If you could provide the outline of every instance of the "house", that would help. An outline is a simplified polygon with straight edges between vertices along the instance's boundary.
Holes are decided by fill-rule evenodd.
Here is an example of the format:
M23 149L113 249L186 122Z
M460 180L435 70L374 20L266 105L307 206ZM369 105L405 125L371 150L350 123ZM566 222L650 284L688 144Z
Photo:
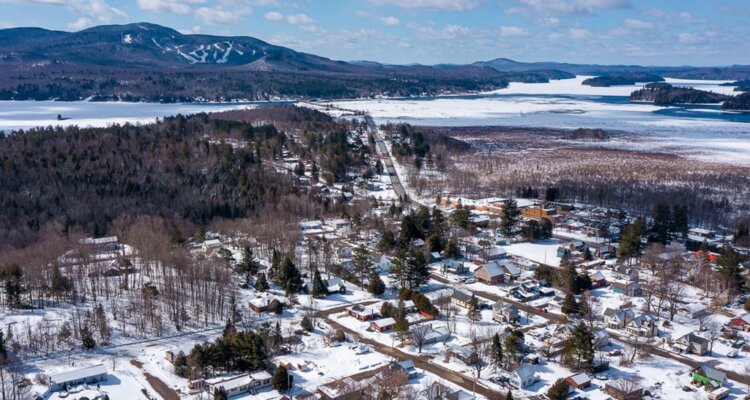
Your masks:
M265 297L256 298L249 301L249 308L258 313L268 312L274 306L275 302L279 302L283 307L285 306L284 299L285 298L273 296L263 296Z
M611 309L605 310L605 316L609 314L607 321L607 326L611 329L620 329L625 328L628 322L635 318L635 314L633 310L628 308L621 310L613 310Z
M370 321L375 319L379 316L379 312L376 308L368 306L367 307L362 305L358 304L347 308L348 315L353 317L361 321Z
M610 336L605 330L601 329L594 332L594 349L601 349L608 346L610 343Z
M322 231L322 222L319 220L315 220L311 221L306 221L300 222L300 227L302 231L302 233L307 234L315 232L319 232Z
M600 271L596 271L589 274L589 277L592 283L592 287L601 287L606 286L606 278L602 272Z
M460 307L468 309L470 307L470 303L473 297L472 294L462 291L458 290L454 290L452 295L450 299L452 304L456 305Z
M460 346L454 345L448 350L450 355L458 359L468 366L472 366L476 362L477 354L468 346Z
M494 247L487 252L487 258L490 260L497 260L505 258L507 255L507 251L504 249L500 247Z
M458 275L468 272L468 268L464 264L463 262L455 260L449 259L443 261L442 266L442 272L445 273L449 272Z
M574 251L583 251L585 247L585 243L583 241L579 240L574 240L569 243L567 247L571 252Z
M346 294L347 289L342 279L336 278L332 278L324 281L324 284L326 284L328 294ZM311 293L313 288L312 287L312 280L306 284L304 289L309 293Z
M376 331L380 332L384 332L392 329L396 322L392 317L387 318L375 320L370 323L370 328Z
M120 248L119 240L117 236L107 236L109 237L89 238L79 239L79 244L83 245L90 251L95 254L109 253L114 252L119 250Z
M423 340L424 344L428 344L447 341L450 337L450 332L447 327L443 326L439 326L434 328L430 325L426 329Z
M709 353L709 342L707 339L690 332L676 340L672 347L680 352L702 356Z
M589 376L585 373L579 373L568 377L564 380L574 389L583 389L587 388L591 386L591 380Z
M80 384L101 382L107 379L107 368L102 364L98 364L92 366L56 374L49 376L49 387L51 392L64 390Z
M202 244L202 250L204 254L209 255L210 255L219 250L222 248L222 244L220 240L218 239L208 239L210 240L205 240Z
M607 259L616 256L617 249L612 245L600 245L592 252L594 256L600 259Z
M430 254L430 258L429 262L431 263L435 263L441 261L442 259L442 255L438 252L431 252Z
M656 321L654 317L648 314L644 314L636 317L626 323L626 331L631 334L636 336L647 337L654 337L657 332L657 326Z
M490 284L497 284L502 282L504 273L497 263L493 261L493 262L486 263L479 267L474 273L475 277L479 280L485 283Z
M503 272L503 278L505 282L509 283L516 280L520 277L521 273L520 269L513 263L507 260L497 262Z
M373 261L373 263L379 271L389 271L393 264L392 263L389 258L383 255L376 257Z
M699 303L689 303L680 309L688 318L693 319L698 319L709 315L709 313L705 306Z
M408 379L412 379L417 377L418 373L415 367L413 360L409 359L394 364L399 367L394 367L399 370L406 375Z
M547 219L553 221L553 222L559 218L556 208L552 207L533 206L531 207L526 207L521 210L521 215L527 218L532 219L539 221L543 219Z
M476 398L473 395L462 390L454 390L445 385L438 382L434 382L420 393L420 397L419 398L435 400L469 400Z
M219 391L223 388L229 398L235 396L248 393L253 393L258 389L272 385L272 375L266 371L259 371L253 373L241 375L229 378L221 378L208 382L209 393L213 398L217 398Z
M617 400L639 400L643 398L644 394L644 388L634 382L623 379L617 379L605 383L605 386L604 390L606 394Z
M730 320L729 325L731 329L744 331L746 332L750 332L750 312L740 317L737 317Z
M515 305L501 301L498 301L493 305L492 310L493 314L492 315L493 320L500 322L515 322L518 318L518 309Z
M559 246L557 249L556 254L556 256L560 258L571 255L571 250L563 246Z
M610 282L610 286L611 286L614 293L622 294L628 296L633 297L640 296L641 292L640 286L638 281L629 280L627 281L618 279Z
M692 240L701 242L707 240L713 239L715 235L715 232L707 229L699 228L692 228L688 230L688 237Z
M692 371L692 382L702 384L709 387L717 388L726 386L727 377L725 373L717 370L711 365L706 362Z
M509 381L510 385L518 389L522 389L531 385L539 381L539 377L535 374L531 366L526 365L519 368L509 374Z

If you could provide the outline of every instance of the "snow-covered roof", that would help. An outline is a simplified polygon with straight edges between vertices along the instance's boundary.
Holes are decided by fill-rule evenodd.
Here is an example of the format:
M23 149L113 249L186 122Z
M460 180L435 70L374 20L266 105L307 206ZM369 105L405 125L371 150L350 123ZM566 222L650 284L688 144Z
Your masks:
M392 318L390 317L371 322L372 325L373 323L376 327L381 328L387 327L395 325L396 321Z
M71 371L68 371L49 376L49 380L51 383L62 384L68 382L75 381L107 373L106 367L102 364L99 364Z
M584 373L579 373L574 375L567 378L568 380L572 381L576 385L580 385L590 381L590 379L588 375Z
M498 276L503 275L503 271L500 269L499 265L495 262L490 262L482 265L480 268L484 270L488 275L490 277Z
M119 241L117 236L107 236L109 237L91 238L85 238L80 240L79 242L80 244L99 245L107 244L116 243Z

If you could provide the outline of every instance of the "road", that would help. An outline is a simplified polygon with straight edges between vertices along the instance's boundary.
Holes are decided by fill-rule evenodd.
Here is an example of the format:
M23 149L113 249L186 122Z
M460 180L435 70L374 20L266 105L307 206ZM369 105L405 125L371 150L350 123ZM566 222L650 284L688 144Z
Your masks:
M329 325L335 329L342 329L348 336L357 338L360 343L365 343L375 351L401 361L408 359L413 360L414 364L418 368L436 375L445 380L453 383L461 387L468 392L475 392L489 399L503 398L505 394L487 387L479 383L475 383L473 379L462 374L444 367L431 363L429 357L410 354L404 352L398 349L370 339L362 337L359 332L355 331L344 326L339 323L331 316L342 312L352 305L349 304L319 312L318 316L326 320ZM378 301L370 301L361 303L365 305L374 303Z
M409 198L401 182L394 165L394 162L385 144L384 139L376 126L372 117L368 115L365 118L368 128L372 134L382 154L386 156L383 160L385 161L385 169L388 174L391 181L392 187L398 198L407 203L419 205L419 203Z

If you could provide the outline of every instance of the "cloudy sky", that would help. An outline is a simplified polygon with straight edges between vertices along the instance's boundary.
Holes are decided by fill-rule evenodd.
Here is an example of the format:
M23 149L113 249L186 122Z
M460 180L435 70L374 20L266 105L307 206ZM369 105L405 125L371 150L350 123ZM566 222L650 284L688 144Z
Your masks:
M249 35L277 44L341 60L371 60L388 63L465 63L502 57L525 61L550 61L676 65L713 65L750 64L750 0L387 0L4 0L0 0L0 28L34 26L71 31L101 24L120 24L145 21L170 26L182 32L227 35Z

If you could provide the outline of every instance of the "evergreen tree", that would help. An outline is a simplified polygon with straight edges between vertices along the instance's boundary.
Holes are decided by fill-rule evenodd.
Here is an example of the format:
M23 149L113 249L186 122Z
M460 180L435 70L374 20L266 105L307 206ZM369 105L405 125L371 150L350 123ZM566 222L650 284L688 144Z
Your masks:
M381 251L386 252L391 250L395 247L397 243L393 232L389 229L385 229L381 234L380 242L379 240L378 245L378 249Z
M568 397L569 389L569 384L562 378L560 378L548 389L547 396L549 400L564 400Z
M574 295L572 293L568 292L565 297L563 302L561 306L561 311L567 315L576 314L580 311Z
M313 160L311 167L311 177L316 181L320 180L319 179L319 168L316 162L316 161Z
M370 275L374 269L370 253L364 245L360 245L354 249L353 254L352 261L354 273L357 275L357 280L363 285L366 277Z
M653 219L652 233L655 241L666 245L669 239L669 233L672 226L672 218L670 208L663 204L657 204L654 210Z
M514 229L518 222L520 214L520 210L518 208L516 200L511 197L503 202L501 213L501 219L500 228L501 232L504 236L509 237L512 235Z
M743 292L745 288L745 283L740 264L740 255L730 246L724 246L717 260L718 270L719 273L724 279L728 288L734 293Z
M410 255L408 264L408 280L410 289L415 289L427 283L429 280L430 273L423 253L413 249Z
M683 238L687 236L688 228L688 215L687 208L683 206L676 205L672 207L671 231L680 233Z
M393 328L398 339L400 340L404 340L408 337L409 333L409 324L404 315L397 315L396 322Z
M384 170L383 164L380 159L377 159L377 160L375 164L375 170L378 175L382 175Z
M383 294L386 288L385 284L382 280L377 272L373 271L368 279L368 283L367 290L370 294L378 296Z
M458 227L466 229L470 223L470 213L468 209L458 208L451 213L451 220L454 225Z
M409 268L408 253L404 249L399 249L396 254L392 261L392 264L389 270L390 275L396 286L400 288L404 288L407 287Z
M309 332L313 332L314 328L312 322L308 316L303 316L302 320L301 321L301 328L306 331Z
M299 176L303 176L305 172L305 167L302 161L300 159L296 165L294 169L294 171L295 175Z
M273 389L274 389L280 392L285 392L289 390L291 385L290 384L290 377L288 371L284 365L279 365L276 370L273 379Z
M227 392L225 388L223 387L219 387L219 389L215 391L214 398L214 400L228 400L229 397Z
M296 266L293 262L290 257L285 257L283 262L281 264L278 278L277 278L280 284L285 290L285 294L290 297L299 292L302 288L303 284L300 273Z
M3 330L1 328L0 331L0 365L4 364L8 357L7 347Z
M468 318L473 321L477 321L481 320L481 312L479 308L479 303L477 299L473 293L472 292L472 296L469 302L468 313Z
M3 280L6 294L7 302L11 307L18 307L21 303L21 296L24 291L21 281L23 274L23 270L21 266L14 263L15 264L10 264L0 268L0 280Z
M492 339L491 352L491 361L493 366L496 370L502 366L504 356L503 351L502 345L499 334L496 332Z
M506 395L505 400L513 400L512 391L509 390Z
M244 246L242 260L240 264L240 272L244 274L246 284L249 285L251 280L252 276L256 275L259 269L260 265L258 261L254 256L252 251L249 246Z
M455 240L451 239L447 243L444 253L446 258L460 258L461 256L460 248L459 248L458 244Z
M624 228L620 238L620 245L618 249L618 260L628 260L634 257L640 257L642 245L641 242L641 236L643 235L644 225L642 220L638 219L633 223L628 225Z
M594 336L587 326L584 322L579 322L571 331L570 336L565 343L563 349L562 363L574 371L593 372L594 358L595 353L593 345L594 341Z
M318 270L316 268L314 275L312 286L312 290L311 295L315 298L325 298L328 294L328 289L326 284L324 283Z
M268 290L269 288L265 273L260 273L257 278L255 284L254 288L258 291L260 292L264 292Z
M587 246L583 254L583 260L586 261L592 261L593 259L593 255L591 252L590 248Z
M540 223L540 228L539 232L538 239L543 240L544 240L548 239L552 237L553 229L553 225L550 219L547 218L543 218Z
M91 332L87 326L84 326L81 330L81 337L82 347L84 350L88 350L92 349L96 347L96 342Z

